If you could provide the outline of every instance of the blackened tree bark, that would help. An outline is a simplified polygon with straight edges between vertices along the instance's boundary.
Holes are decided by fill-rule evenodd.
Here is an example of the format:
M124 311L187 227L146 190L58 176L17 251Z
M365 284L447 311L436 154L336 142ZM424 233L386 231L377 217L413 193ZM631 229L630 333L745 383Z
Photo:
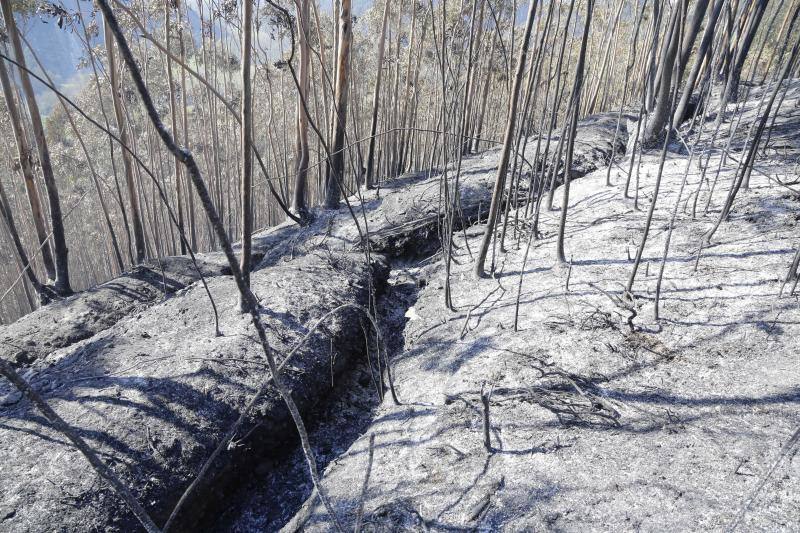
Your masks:
M739 88L742 70L748 54L751 48L767 5L768 0L755 0L755 5L742 35L735 53L732 57L732 62L725 89L725 94L727 102L734 102L738 101L739 95Z
M673 117L673 128L677 126L676 122L680 121L685 117L691 96L696 86L704 65L708 68L706 57L713 41L716 26L726 0L716 0L714 7L710 15L700 44L697 51L692 69L686 81L680 101L675 110ZM683 59L688 61L688 56Z
M684 35L679 64L680 70L675 82L680 83L684 71L691 55L694 45L696 39L708 8L709 0L697 0L691 17L684 31Z
M514 138L517 110L522 82L537 3L537 0L530 0L524 35L518 60L510 101L503 146L500 157L487 224L474 268L474 274L478 277L485 277L485 260L491 242L493 238L505 186L505 180L508 169L511 150Z
M746 155L738 171L719 216L713 226L703 235L703 244L708 245L711 239L721 224L729 215L735 199L744 182L748 181L754 165L761 138L765 129L775 102L783 83L795 67L800 47L800 34L798 34L788 59L779 76L775 81L770 93L769 99L759 119L751 142ZM795 9L795 18L800 12L800 3ZM786 48L790 37L789 33L782 47Z
M681 7L678 5L673 8L667 36L668 43L663 52L660 69L661 75L653 111L649 114L642 142L644 146L651 145L658 140L665 127L671 124L671 105L670 92L674 71L674 65L678 51L681 28L679 21L681 17Z

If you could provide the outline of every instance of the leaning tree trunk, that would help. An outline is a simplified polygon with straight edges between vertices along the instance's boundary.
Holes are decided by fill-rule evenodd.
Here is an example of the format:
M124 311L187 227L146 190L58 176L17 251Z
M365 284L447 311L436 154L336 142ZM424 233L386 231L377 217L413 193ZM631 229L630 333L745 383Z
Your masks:
M487 224L478 254L473 273L478 277L485 276L484 266L487 253L494 234L505 185L505 179L508 168L511 150L514 138L517 109L529 45L537 4L537 0L530 0L524 36L519 55L509 106L508 117L502 150L496 176Z
M325 189L325 207L332 209L338 208L341 197L340 192L344 185L345 134L347 118L350 60L349 61L352 38L351 0L341 0L338 33L339 37L334 100L333 127L333 139Z
M18 69L23 92L28 108L39 155L39 162L41 167L49 202L55 258L55 273L54 288L59 294L66 295L72 293L69 278L68 253L63 222L59 195L50 158L50 155L36 97L28 74L21 42L12 11L11 0L1 0L1 4L7 32L17 61L22 68Z
M656 81L655 78L657 70L656 66L657 62L658 48L658 36L663 14L663 7L661 1L655 1L653 6L652 33L652 44L650 48L647 60L649 65L644 71L644 75L646 79L644 98L645 104L645 109L648 111L652 110L655 104L655 98L654 94Z
M767 0L756 0L757 2L747 24L744 35L738 47L733 56L733 60L725 88L725 93L727 102L737 102L739 95L739 89L741 74L744 64L757 32L767 4Z
M684 32L684 37L679 60L680 70L678 77L677 75L676 83L680 83L684 69L685 69L692 52L693 47L708 8L709 0L698 0L692 13L692 16ZM700 57L699 50L698 57Z
M708 245L711 239L723 221L727 219L736 197L743 183L748 181L754 165L761 139L778 94L782 85L794 68L800 46L800 35L799 33L792 50L790 56L780 74L775 81L765 108L759 119L751 142L746 155L743 159L719 216L713 226L703 235L703 244ZM787 34L787 38L783 45L784 49L788 43L790 34ZM800 4L795 9L795 17L800 11Z
M677 126L676 122L680 121L685 117L689 102L704 64L704 59L708 53L714 37L716 25L726 0L716 0L713 10L708 20L704 34L695 56L695 62L684 86L683 93L674 113L672 128Z
M587 113L591 114L595 112L598 97L608 63L612 44L616 33L622 10L625 4L624 0L620 0L607 40L600 69L597 78L598 79L587 107Z

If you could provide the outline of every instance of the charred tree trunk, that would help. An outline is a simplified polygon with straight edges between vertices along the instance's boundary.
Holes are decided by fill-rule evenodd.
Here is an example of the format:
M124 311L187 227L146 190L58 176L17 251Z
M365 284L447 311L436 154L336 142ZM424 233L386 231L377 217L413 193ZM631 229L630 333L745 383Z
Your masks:
M707 55L708 55L714 37L716 25L726 0L716 0L713 10L708 20L704 34L695 56L695 60L691 71L684 86L683 93L674 113L673 128L685 117L690 99L697 83Z
M767 0L756 0L756 3L750 16L744 33L732 58L732 62L725 89L726 100L729 102L737 102L739 97L739 88L742 70L748 54L754 40L767 5Z
M594 0L587 0L584 34L582 39L571 98L572 111L570 129L566 149L564 169L564 178L562 207L560 215L559 229L557 239L557 260L563 264L567 263L564 251L564 239L569 199L570 185L570 173L573 159L574 147L583 81L586 52L594 3Z
M530 0L524 35L519 56L510 101L503 146L501 153L486 227L478 254L474 269L475 277L485 277L485 262L489 247L493 238L505 186L506 174L508 170L510 155L514 138L517 110L522 83L537 4L537 0ZM590 4L594 0L589 0Z
M681 28L680 24L681 14L681 5L676 5L673 10L666 39L668 39L662 57L660 69L661 73L654 109L648 116L642 143L643 147L650 145L658 141L664 130L665 126L671 125L671 106L670 91L672 84L675 60L678 52Z

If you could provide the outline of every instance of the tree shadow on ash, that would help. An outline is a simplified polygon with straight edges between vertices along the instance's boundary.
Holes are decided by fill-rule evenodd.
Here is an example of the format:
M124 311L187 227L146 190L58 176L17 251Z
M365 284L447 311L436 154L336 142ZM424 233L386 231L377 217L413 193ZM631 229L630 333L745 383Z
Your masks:
M240 378L203 366L195 371L166 377L137 376L135 372L149 365L170 365L168 359L177 358L179 354L142 358L139 363L121 371L129 375L116 375L121 369L107 366L117 361L103 359L102 352L114 346L114 337L104 337L89 342L74 353L36 375L29 382L93 448L109 447L121 462L133 465L153 454L147 445L138 447L122 439L131 428L115 426L114 412L122 413L121 422L129 422L129 412L135 412L135 418L164 423L167 429L185 438L200 441L202 436L214 433L205 420L231 420L239 413L226 402L214 400L203 388L228 389L244 394L252 394L254 387ZM17 404L0 410L0 418L25 424L7 428L16 431L44 436L36 427L51 429L50 425L27 400L20 400ZM99 421L108 422L103 430L89 425ZM152 464L157 473L166 473L160 465ZM59 438L49 440L65 444L58 432ZM80 406L76 411L71 410L71 405ZM95 415L87 417L83 410ZM200 409L201 415L194 414Z
M795 249L784 248L776 250L743 252L735 253L731 252L715 253L708 253L705 249L701 258L714 258L743 259L751 257L786 255L796 253ZM630 265L631 261L626 258L620 259L580 259L573 261L573 266L595 266L618 265ZM667 263L694 263L696 260L696 255L673 256L667 258ZM660 263L662 259L661 255L651 257L642 257L642 263L655 262Z
M420 363L420 370L427 371L445 372L452 375L473 359L483 355L485 349L490 347L492 342L489 337L480 337L458 343L465 347L456 353L450 352L453 344L448 335L444 334L424 341L416 341L411 348L407 348L404 352L395 358L396 362L413 359L431 352L436 353L437 357L426 357Z
M174 363L192 354L159 354L151 356L125 352L126 340L111 336L100 336L36 375L30 382L66 421L107 463L111 464L159 523L218 442L222 434L239 415L240 400L251 396L265 375L262 364L254 374L252 365L237 363L239 368L225 364L226 358L215 359L222 367L211 367L205 362L192 366L184 372L173 369ZM196 506L205 500L209 489L216 493L213 506L221 504L220 496L242 471L246 471L287 438L289 417L276 391L270 389L242 430L249 437L247 450L242 451L241 444L229 448L219 457L188 509L196 517L200 515ZM59 450L73 447L23 398L14 405L0 408L0 446L23 451L4 464L4 470L23 479L42 470L42 458L54 458ZM301 384L306 376L315 375L324 382L326 373L319 376L318 362L307 362L302 358L295 365L297 371L287 372L286 379L301 407L310 401ZM93 478L94 474L81 457L76 464L44 466L57 485L60 477ZM124 515L123 522L134 528L137 522L122 503L112 497L95 501L113 515ZM37 498L46 498L53 489L40 478L31 478L25 483ZM311 352L329 348L315 336L309 346ZM124 351L107 356L116 344ZM120 369L120 361L134 364Z

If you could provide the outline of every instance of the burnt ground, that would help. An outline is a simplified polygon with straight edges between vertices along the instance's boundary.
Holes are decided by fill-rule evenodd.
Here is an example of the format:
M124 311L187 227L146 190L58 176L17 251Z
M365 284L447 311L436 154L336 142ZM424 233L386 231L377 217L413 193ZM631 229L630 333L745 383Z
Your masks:
M213 316L203 287L194 285L174 297L119 322L98 335L51 353L22 373L50 404L116 471L158 523L163 523L172 506L249 399L269 376L264 356L249 320L238 312L238 296L229 277L220 275L208 282L220 314L221 337L215 337ZM265 306L260 314L279 364L306 333L311 337L286 364L284 376L301 411L306 412L329 392L336 380L361 352L350 340L362 335L362 314L351 306L336 313L312 334L309 326L342 304L368 305L370 283L380 292L388 272L378 255L369 269L361 256L319 250L251 274L251 286ZM132 515L89 468L79 453L45 422L27 401L16 397L0 410L0 459L4 467L0 483L0 529L17 531L86 530L125 531L139 528ZM183 528L190 529L202 515L225 503L227 492L264 456L291 445L291 420L276 390L269 388L231 444L219 457L182 519Z
M312 485L307 473L307 465L299 448L287 447L284 453L270 461L262 464L239 488L236 494L229 498L230 505L223 514L207 522L206 527L214 531L274 531L279 529L295 515L312 492ZM319 464L327 465L336 460L360 437L368 430L381 403L374 359L372 369L364 356L338 382L328 401L322 402L310 411L307 417L313 424L309 427L310 439L314 444ZM403 329L408 320L404 312L414 304L420 287L414 277L417 261L410 263L398 261L392 265L392 273L387 282L387 288L378 301L378 307L381 311L381 323L386 336L389 357L393 359L403 351Z
M0 358L8 360L20 367L26 367L57 349L65 348L102 332L119 321L170 297L179 291L199 281L201 276L208 278L230 274L226 259L221 252L196 254L195 263L188 256L171 256L150 260L107 282L40 308L8 325L0 326ZM294 234L297 230L296 226L283 224L253 237L253 256L256 262L277 243Z
M439 174L409 176L351 200L356 213L365 208L372 250L389 256L391 272L378 263L372 279L388 281L379 303L402 406L375 390L375 345L367 353L361 320L353 314L331 323L298 355L288 375L309 427L326 486L344 523L354 522L364 480L369 437L375 435L374 461L364 501L366 530L664 529L724 529L741 515L743 529L791 530L799 520L793 438L798 425L797 298L775 297L796 244L797 193L785 185L796 170L789 140L798 129L796 90L782 104L777 130L783 156L768 151L759 161L751 189L742 193L730 223L724 224L694 272L696 242L718 212L719 195L704 209L709 184L691 167L665 276L660 323L652 319L653 289L668 219L688 157L679 145L671 150L653 230L635 290L634 331L628 326L629 310L615 300L628 273L645 215L620 194L626 161L614 166L612 189L604 186L608 155L625 147L625 127L615 141L616 114L587 118L579 131L567 240L572 269L553 266L557 211L544 213L541 232L523 266L527 227L510 225L508 252L496 252L497 275L479 282L470 276L471 254L481 237L480 212L486 209L496 169L496 149L464 161L461 193L464 212L451 281L457 310L448 312L443 304L444 268L437 246ZM217 269L210 284L221 309L223 337L215 340L204 291L190 280L165 301L162 292L55 351L47 347L22 369L35 386L101 453L160 521L263 376L263 362L236 308L229 277ZM312 497L307 473L284 409L273 393L227 451L182 522L181 528L247 531L274 530L285 524L324 531L332 526ZM0 411L3 470L0 530L129 530L133 519L81 460L22 400L0 390L7 404ZM286 226L263 247L264 255L253 278L275 346L285 353L315 319L342 302L367 303L362 242L346 208L318 215L310 227ZM658 154L649 153L640 164L639 202L648 205ZM492 454L483 449L480 389L491 390ZM687 194L699 189L700 216L693 220L686 205ZM522 278L518 332L513 326L520 271ZM725 163L718 190L725 188L736 165Z
M400 407L384 398L363 434L327 465L323 482L341 521L352 527L362 504L366 531L669 530L796 531L800 520L800 469L796 457L800 444L800 296L780 292L797 243L800 190L796 184L798 151L791 143L800 129L800 86L795 82L778 112L778 149L769 146L757 161L750 189L741 191L731 216L696 260L701 236L714 224L741 154L714 152L707 168L721 168L715 197L710 196L715 170L705 176L680 144L670 149L650 236L630 302L623 295L646 215L624 196L625 161L612 172L613 187L606 187L604 168L572 183L566 244L572 267L555 265L555 240L559 211L545 213L540 236L525 258L528 227L510 228L505 254L497 251L495 276L477 281L472 275L470 249L475 251L484 229L478 225L459 235L450 279L456 310L448 313L443 305L444 265L437 260L415 271L420 289L407 313L403 349L393 360ZM285 530L329 531L333 526L329 517L312 498ZM257 530L270 510L254 497L234 521L224 520L219 529ZM646 153L639 168L639 205L650 204L659 153ZM655 289L671 213L677 201L678 212L660 295L660 320L654 319ZM484 449L482 391L489 393L491 450ZM758 104L747 100L742 128L747 128ZM375 437L371 468L368 460L371 436ZM687 185L680 188L688 164Z

